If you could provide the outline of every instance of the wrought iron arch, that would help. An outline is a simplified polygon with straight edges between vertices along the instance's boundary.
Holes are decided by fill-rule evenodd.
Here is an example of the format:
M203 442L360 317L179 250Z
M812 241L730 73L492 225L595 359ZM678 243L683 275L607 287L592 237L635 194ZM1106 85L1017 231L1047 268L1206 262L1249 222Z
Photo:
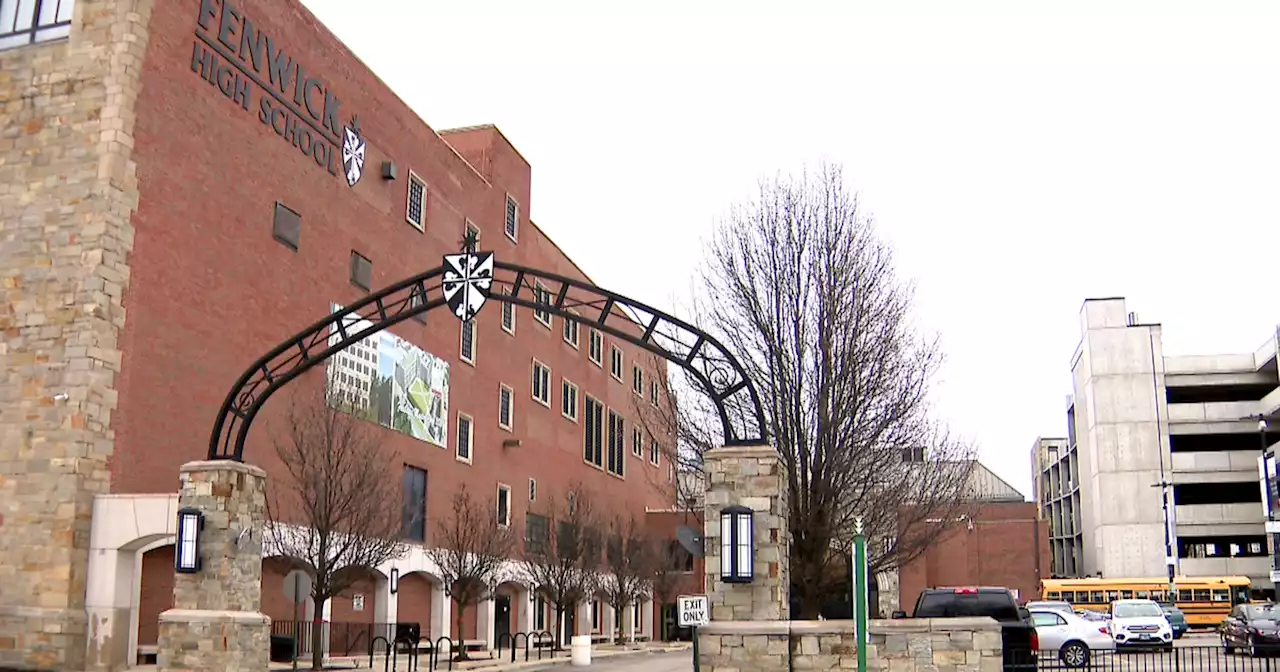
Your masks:
M664 358L688 371L715 405L723 430L725 445L752 445L764 442L764 416L759 396L740 363L717 339L693 325L628 297L567 277L519 265L493 261L492 280L480 301L495 300L575 321ZM242 461L248 431L265 402L283 386L345 348L401 322L449 303L444 290L450 268L445 264L378 290L318 321L283 342L253 363L237 380L221 406L211 435L208 458ZM368 321L368 326L355 330L359 321ZM463 252L473 257L492 253Z

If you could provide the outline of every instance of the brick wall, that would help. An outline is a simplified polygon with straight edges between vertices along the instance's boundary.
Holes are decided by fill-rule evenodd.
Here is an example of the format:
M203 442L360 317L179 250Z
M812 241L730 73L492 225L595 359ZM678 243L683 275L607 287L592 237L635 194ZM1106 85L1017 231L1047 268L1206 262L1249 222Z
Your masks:
M1018 590L1020 601L1034 600L1039 593L1039 581L1049 570L1048 526L1037 518L1036 506L1033 502L987 503L974 513L972 529L966 522L958 522L921 556L899 570L899 607L909 612L921 591L931 586L999 586Z
M92 496L108 490L107 463L113 451L112 414L116 411L121 353L119 334L125 318L122 302L131 274L128 264L134 233L130 220L138 195L132 156L139 69L145 53L152 0L81 0L75 4L70 39L0 51L0 100L4 101L4 125L0 132L0 212L5 214L0 251L0 369L5 377L0 395L0 586L0 665L83 670L86 659L85 591ZM108 619L95 626L127 638L128 624ZM176 467L166 481L176 483Z

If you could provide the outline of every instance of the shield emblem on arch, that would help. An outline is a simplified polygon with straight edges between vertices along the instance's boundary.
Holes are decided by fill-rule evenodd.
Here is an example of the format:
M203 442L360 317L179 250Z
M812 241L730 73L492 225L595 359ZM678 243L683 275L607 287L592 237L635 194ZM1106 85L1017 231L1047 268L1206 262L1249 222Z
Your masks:
M486 300L493 281L493 252L465 253L444 255L444 269L442 281L442 291L451 312L463 322L471 321L483 306Z
M366 152L366 142L360 134L359 128L348 125L344 127L344 137L342 149L343 165L347 184L352 187L361 179Z

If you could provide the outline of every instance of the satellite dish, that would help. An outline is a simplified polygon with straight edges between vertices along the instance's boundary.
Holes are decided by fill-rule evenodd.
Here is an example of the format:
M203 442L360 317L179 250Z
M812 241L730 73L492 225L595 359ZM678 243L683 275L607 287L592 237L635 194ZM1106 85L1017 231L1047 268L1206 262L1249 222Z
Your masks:
M694 527L686 525L682 525L677 528L676 533L677 539L681 546L686 550L694 557L703 557L705 552L702 533Z

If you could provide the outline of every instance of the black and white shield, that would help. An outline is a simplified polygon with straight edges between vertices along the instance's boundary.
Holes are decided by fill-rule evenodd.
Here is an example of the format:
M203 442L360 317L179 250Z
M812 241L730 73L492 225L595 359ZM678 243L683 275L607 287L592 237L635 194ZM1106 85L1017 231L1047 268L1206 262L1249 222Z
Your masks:
M342 152L345 176L349 186L353 186L361 179L366 152L366 142L361 136L358 128L348 125L344 129L344 138Z
M443 293L450 310L463 322L469 321L474 318L484 304L493 281L493 271L494 261L492 252L465 253L445 255L442 285Z

